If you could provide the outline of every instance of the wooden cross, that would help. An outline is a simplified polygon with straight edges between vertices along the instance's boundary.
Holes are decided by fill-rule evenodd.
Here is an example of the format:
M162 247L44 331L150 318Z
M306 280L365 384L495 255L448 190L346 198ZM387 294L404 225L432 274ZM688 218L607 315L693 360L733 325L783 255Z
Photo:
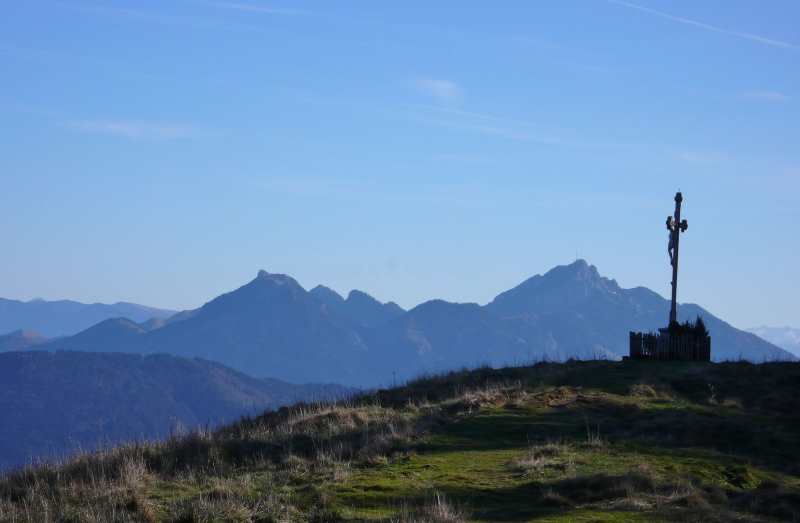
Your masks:
M688 223L685 219L681 221L681 208L682 196L681 192L677 192L675 196L675 210L674 217L669 215L666 222L666 226L669 231L669 240L668 251L673 269L671 287L672 285L670 319L670 326L677 321L677 288L678 268L679 246L680 234L688 229Z

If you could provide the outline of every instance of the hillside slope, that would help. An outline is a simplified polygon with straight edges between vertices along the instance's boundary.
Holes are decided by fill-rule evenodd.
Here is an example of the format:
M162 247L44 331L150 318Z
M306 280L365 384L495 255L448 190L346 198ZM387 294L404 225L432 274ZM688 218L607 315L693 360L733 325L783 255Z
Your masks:
M213 426L236 419L242 415L274 408L301 400L324 399L342 396L350 391L339 386L295 385L277 380L256 379L211 362L164 355L147 356L120 354L27 351L0 354L0 468L27 463L33 460L127 440L161 438L176 430L191 429L201 426Z
M129 521L396 521L400 522L521 521L603 522L608 521L797 521L800 511L800 363L737 363L709 364L594 361L451 373L337 404L285 408L208 433L200 433L151 445L128 446L78 459L65 465L18 472L0 479L0 520L28 517L77 521Z
M788 327L774 327L763 326L749 329L748 331L790 352L800 359L800 329Z

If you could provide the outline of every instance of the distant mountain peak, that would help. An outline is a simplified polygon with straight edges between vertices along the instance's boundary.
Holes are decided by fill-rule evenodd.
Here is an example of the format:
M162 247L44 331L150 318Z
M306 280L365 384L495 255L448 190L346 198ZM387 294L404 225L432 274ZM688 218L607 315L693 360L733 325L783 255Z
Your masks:
M293 278L285 274L274 273L270 273L262 269L258 271L256 278L253 282L265 282L277 285L283 285L296 286L300 287L299 283Z
M347 297L347 301L359 301L372 302L378 304L382 303L366 292L354 289L349 292Z
M602 277L596 267L590 264L584 259L579 259L569 264L557 266L544 273L543 278L560 278L567 279L592 280L600 280Z
M344 301L344 298L338 293L332 289L323 285L318 285L308 292L316 298L325 303L333 302L340 303Z
M590 264L585 260L579 259L568 265L557 266L545 273L540 279L544 282L546 286L556 286L566 284L573 284L577 283L588 288L592 288L615 294L621 290L616 280L602 276L595 265Z
M116 318L111 318L102 321L79 334L83 334L89 332L100 332L107 333L113 331L137 334L144 332L144 328L137 323L127 318L121 317Z
M536 275L524 281L517 286L498 295L487 307L495 313L504 316L512 316L539 313L545 311L557 310L561 311L574 309L581 304L589 302L597 298L615 300L621 290L616 281L601 276L597 268L583 259L578 259L569 264L556 266L542 275Z
M400 305L393 301L389 301L384 304L384 307L393 315L397 316L401 314L407 312Z
M484 307L474 303L449 303L442 300L428 301L407 312L393 303L382 303L359 289L348 292L346 300L333 290L320 285L308 292L289 276L260 270L255 279L239 288L219 296L194 311L183 312L156 329L157 322L137 325L123 319L110 320L69 338L50 341L40 347L46 350L84 350L108 352L166 353L214 359L241 370L301 381L341 381L373 386L393 371L409 376L418 373L484 362L496 365L523 360L609 357L614 359L626 353L630 330L650 331L662 326L668 317L669 301L645 288L623 289L585 260L571 262L532 277L500 295ZM714 340L713 359L747 358L755 361L792 358L791 354L752 335L737 330L697 306L683 303L679 309L680 321L702 315Z
M521 283L519 288L530 287L553 287L568 283L581 282L593 284L599 283L605 281L610 282L614 281L605 278L600 274L596 266L589 264L585 259L578 259L573 262L565 265L559 265L554 267L543 274L538 274Z

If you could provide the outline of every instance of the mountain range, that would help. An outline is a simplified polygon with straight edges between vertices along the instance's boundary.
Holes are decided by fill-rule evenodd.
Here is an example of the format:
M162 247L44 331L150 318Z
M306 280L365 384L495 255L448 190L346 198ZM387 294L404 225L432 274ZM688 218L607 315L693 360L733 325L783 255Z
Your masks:
M392 303L382 303L359 291L352 291L346 299L321 285L308 292L290 276L260 271L255 279L238 289L215 298L198 309L181 312L163 321L140 323L122 318L108 319L76 335L37 345L36 349L139 353L163 353L208 359L257 376L271 376L294 382L334 382L360 386L374 386L428 372L481 364L496 366L542 360L589 359L600 358L617 359L628 352L628 332L632 330L654 330L665 325L670 302L644 286L625 290L582 259L528 279L485 305L432 300L407 311ZM745 359L756 361L793 359L792 355L752 334L737 329L698 306L687 303L679 307L679 320L702 316L712 336L712 357L716 360Z
M137 355L106 353L25 351L0 353L0 470L42 459L130 440L147 440L164 437L174 432L219 424L300 401L314 401L342 397L353 393L351 389L334 385L296 385L273 379L256 379L213 362L165 355Z
M800 329L789 327L774 327L762 326L760 327L748 329L751 332L800 358Z
M106 319L118 317L124 317L136 322L143 322L153 318L166 318L174 315L175 311L161 309L125 302L110 304L95 303L87 304L69 300L49 301L37 299L26 302L15 300L0 298L0 333L6 333L17 330L33 331L47 338L72 335Z

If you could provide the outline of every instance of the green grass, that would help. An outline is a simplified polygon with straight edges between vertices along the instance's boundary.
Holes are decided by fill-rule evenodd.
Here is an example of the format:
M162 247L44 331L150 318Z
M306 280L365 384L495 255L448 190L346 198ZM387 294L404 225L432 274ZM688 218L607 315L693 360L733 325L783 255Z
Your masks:
M355 519L379 519L391 514L392 501L398 498L421 500L432 490L442 492L455 503L472 507L472 518L477 521L525 521L538 518L549 520L630 520L635 516L624 510L564 510L564 505L552 507L545 501L531 503L543 490L558 492L570 487L562 479L588 477L602 474L621 477L633 471L643 471L655 481L667 484L692 481L704 486L715 486L732 492L754 489L764 481L774 481L797 488L798 479L790 475L751 465L749 457L731 455L700 447L662 447L631 439L618 438L617 420L607 412L605 405L636 405L642 414L641 419L645 424L650 421L649 410L659 413L671 407L662 403L651 405L651 401L594 393L575 407L542 408L535 403L500 407L488 407L463 419L458 419L431 433L414 447L413 452L383 466L360 470L345 483L331 486L332 497L343 507L350 507L344 513ZM558 441L565 451L533 474L524 474L511 464L526 454L532 442ZM600 441L593 444L588 441L587 433L600 427ZM674 402L672 408L682 411L695 407ZM610 440L603 440L603 426L608 426ZM626 415L632 429L639 419ZM651 513L647 518L659 517Z
M480 369L421 379L404 387L380 392L337 405L299 406L245 421L209 434L199 434L154 445L135 445L77 459L70 463L12 474L0 480L0 521L24 521L25 513L54 521L287 521L798 521L800 512L800 363L718 364L635 362L574 362L495 370Z

